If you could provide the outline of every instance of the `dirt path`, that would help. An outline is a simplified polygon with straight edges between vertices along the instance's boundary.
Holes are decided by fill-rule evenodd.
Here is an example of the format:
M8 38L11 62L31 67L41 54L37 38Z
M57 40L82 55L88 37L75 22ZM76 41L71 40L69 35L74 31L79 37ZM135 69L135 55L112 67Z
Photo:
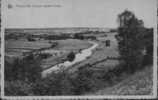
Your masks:
M77 63L87 59L88 56L89 58L92 54L92 50L94 50L98 45L98 43L91 41L87 41L92 44L94 45L90 47L90 48L82 50L81 52L76 54L76 56L73 62L67 61L66 61L63 63L58 64L51 67L52 68L47 69L42 72L42 77L45 77L49 74L54 71L58 71L62 69L61 68L67 69L69 67Z

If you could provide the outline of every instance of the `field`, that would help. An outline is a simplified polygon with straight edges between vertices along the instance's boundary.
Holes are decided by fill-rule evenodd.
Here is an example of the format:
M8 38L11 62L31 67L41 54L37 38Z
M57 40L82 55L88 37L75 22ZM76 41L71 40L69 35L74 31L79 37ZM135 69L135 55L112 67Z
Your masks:
M47 48L51 46L51 44L47 41L40 41L42 40L38 41L34 41L32 42L25 40L10 40L6 41L6 45L5 43L6 49L13 49L15 48L16 50L16 48L19 49L27 49L32 50L36 49Z
M14 57L19 56L17 57L22 56L23 53L25 52L29 52L33 50L37 50L43 48L47 48L51 46L52 45L47 42L49 41L37 41L31 42L24 40L9 40L5 42L5 49L7 53L5 54L8 56L13 56Z

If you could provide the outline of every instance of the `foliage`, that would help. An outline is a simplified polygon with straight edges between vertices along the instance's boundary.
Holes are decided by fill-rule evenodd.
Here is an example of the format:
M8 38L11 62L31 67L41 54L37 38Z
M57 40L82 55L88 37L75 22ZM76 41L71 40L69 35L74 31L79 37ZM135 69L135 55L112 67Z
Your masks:
M70 39L71 38L69 34L61 34L59 35L47 35L43 37L44 39L49 40L59 40Z
M36 41L32 36L28 36L27 39L29 41Z
M40 59L36 59L32 57L34 55L30 55L22 59L18 58L17 58L12 62L14 63L11 63L7 61L5 61L5 80L10 80L8 81L14 80L32 81L31 82L38 80L37 79L41 78L41 74L42 68L40 66Z
M132 73L136 71L136 69L138 69L142 67L142 63L143 59L144 56L142 52L144 49L144 48L146 49L145 43L144 34L145 33L147 32L143 24L143 21L136 18L136 16L131 12L126 10L118 16L119 25L118 32L118 36L117 36L119 47L119 52L121 56L125 62L125 67L126 71ZM151 32L150 36L152 34Z
M78 33L77 32L74 36L74 39L79 39L83 40L84 38L84 36L82 34Z
M52 56L50 53L41 53L37 55L42 59L46 59Z
M14 96L19 95L17 96L31 95L33 94L32 89L32 84L30 83L24 82L26 81L14 80L16 81L12 80L14 81L6 81L5 84L5 94L9 96Z
M52 43L51 44L51 48L53 48L57 46L58 44L58 42L54 42Z
M67 57L68 61L72 61L71 62L75 59L75 53L74 52L70 52Z
M74 92L76 95L85 94L83 93L88 92L92 90L95 84L94 83L95 79L94 81L94 77L92 77L93 73L92 69L91 71L90 69L90 65L86 65L80 68L79 69L77 73L77 77L75 78L73 82L74 88Z
M73 85L71 83L70 79L71 79L69 75L63 72L59 72L61 73L53 73L48 77L44 79L40 80L37 82L36 83L34 86L33 91L35 95L59 95L74 94L72 93L73 87Z

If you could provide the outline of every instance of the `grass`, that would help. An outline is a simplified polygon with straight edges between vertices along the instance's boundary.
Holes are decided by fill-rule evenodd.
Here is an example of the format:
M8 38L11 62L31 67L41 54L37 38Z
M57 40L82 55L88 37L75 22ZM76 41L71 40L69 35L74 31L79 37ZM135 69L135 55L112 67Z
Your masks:
M6 49L13 49L15 49L13 48L22 49L32 49L30 50L36 49L47 48L51 46L50 42L49 44L48 41L40 41L42 40L38 41L35 41L31 42L24 40L10 40L6 41L6 45L5 43Z
M65 40L57 40L58 44L58 45L55 49L59 50L63 50L74 51L78 51L80 49L85 49L90 47L91 46L93 45L87 42L88 41L73 39L67 39Z
M37 41L31 42L24 40L8 40L6 41L5 42L5 48L6 56L13 57L13 58L16 57L22 57L24 52L29 52L33 50L37 50L43 48L47 48L51 46L52 45L47 42L49 41Z
M151 66L150 66L140 71L138 71L132 75L126 75L122 76L123 79L124 80L118 83L118 81L114 86L102 89L94 93L91 94L94 95L152 95L153 78L152 76L153 70Z

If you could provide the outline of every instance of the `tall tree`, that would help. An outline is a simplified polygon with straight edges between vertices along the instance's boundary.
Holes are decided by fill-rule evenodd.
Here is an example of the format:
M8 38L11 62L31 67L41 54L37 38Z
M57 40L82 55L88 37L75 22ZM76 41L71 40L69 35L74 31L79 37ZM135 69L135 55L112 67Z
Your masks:
M125 63L124 67L127 71L132 73L135 72L136 69L141 67L141 63L143 58L142 51L144 47L142 40L142 35L144 31L144 27L143 22L142 20L138 20L135 15L131 12L127 10L126 10L118 16L119 27L118 30L118 35L117 37L119 45L119 50L120 54L123 59Z

